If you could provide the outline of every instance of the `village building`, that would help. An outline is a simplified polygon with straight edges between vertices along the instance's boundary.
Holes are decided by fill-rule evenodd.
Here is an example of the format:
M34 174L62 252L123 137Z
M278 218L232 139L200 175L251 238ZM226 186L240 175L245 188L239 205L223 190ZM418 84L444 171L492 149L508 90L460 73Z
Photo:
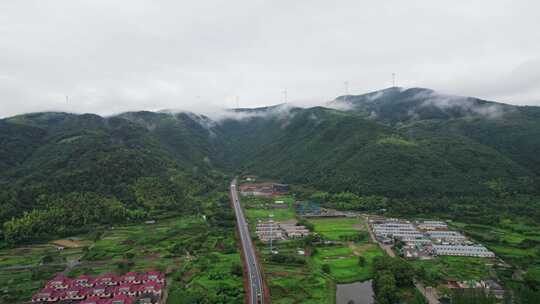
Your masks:
M58 275L45 284L45 288L35 294L30 301L33 303L62 303L85 304L125 304L144 303L153 304L158 302L161 297L163 289L165 286L165 276L162 272L150 271L152 272L142 273L129 272L122 276L118 276L111 274L103 274L96 277L92 277L87 275L82 275L74 279L69 278L61 274Z
M406 220L380 217L372 217L369 221L370 228L374 235L376 240L383 245L392 245L399 244L397 249L403 257L410 259L428 259L434 256L464 256L488 258L492 258L496 255L483 246L473 242L459 232L447 230L447 223L440 221L425 221L412 223Z
M281 184L275 183L272 185L273 191L274 193L279 194L284 194L289 192L289 185L285 184Z
M307 236L311 233L310 232L305 226L298 226L294 224L280 224L280 228L285 231L286 236L289 238L299 238Z
M498 282L492 279L488 279L484 280L476 281L477 280L461 281L449 280L447 283L447 287L450 289L483 289L487 293L491 293L499 300L503 299L506 291Z
M259 239L264 242L268 242L271 240L284 240L285 238L281 229L278 223L273 221L274 220L270 220L270 221L257 224L256 229L256 233Z
M284 240L292 238L299 238L307 236L311 233L305 226L299 226L295 224L288 224L276 222L270 219L269 221L257 224L256 229L256 233L259 239L263 242L268 242L271 240Z
M259 183L255 184L242 184L239 187L241 196L258 196L269 197L273 196L273 190L272 183Z
M274 201L274 203L269 206L270 208L275 209L288 209L289 207L289 205L285 203L285 202L281 200L276 200L278 201Z
M389 221L387 222L378 224L374 224L372 227L373 232L377 238L407 238L411 239L418 238L422 238L424 235L417 230L415 226L408 222Z
M417 228L420 230L424 231L443 230L447 230L448 228L448 226L445 222L441 221L425 221L417 223Z
M436 242L446 242L459 243L464 242L468 239L460 233L456 231L429 231L425 233L429 238Z
M486 247L479 245L433 245L433 249L437 255L446 256L466 256L473 257L494 258L495 254L487 249Z

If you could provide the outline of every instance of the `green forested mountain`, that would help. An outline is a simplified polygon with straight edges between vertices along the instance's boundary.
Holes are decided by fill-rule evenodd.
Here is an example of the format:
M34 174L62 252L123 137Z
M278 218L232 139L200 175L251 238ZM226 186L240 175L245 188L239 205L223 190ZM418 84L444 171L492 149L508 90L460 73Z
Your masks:
M67 233L73 228L89 228L79 223L93 224L98 219L113 221L121 218L140 217L159 210L189 211L193 209L191 197L198 192L204 192L213 187L213 179L218 178L205 160L208 152L201 147L193 150L174 149L168 145L166 140L159 136L159 128L149 127L120 116L106 118L89 114L79 115L60 113L38 113L9 118L2 121L0 131L2 161L0 201L1 205L0 218L3 222L15 218L4 226L5 235L10 233L12 241L25 241L48 234ZM201 130L195 128L185 128L185 133L176 134L177 147L194 145ZM49 231L46 227L61 227L56 231ZM91 208L77 208L88 203ZM111 217L113 213L125 216ZM136 114L124 114L133 118ZM52 223L62 223L62 225L49 225Z
M392 197L405 196L423 196L435 193L458 195L475 193L484 194L490 191L492 182L500 182L513 191L530 191L528 182L535 179L535 173L494 149L464 136L418 136L412 136L408 133L409 129L393 128L362 117L354 113L346 113L320 108L313 108L298 113L272 142L253 154L247 165L248 171L261 172L295 183L306 183L335 192L348 191L361 194L378 194Z
M344 110L357 112L365 116L386 124L399 125L413 121L434 119L437 120L445 120L468 117L499 118L505 114L511 113L516 111L517 107L495 102L478 99L478 98L441 94L429 89L419 88L411 88L407 89L396 87L392 87L383 90L361 95L349 95L341 96L329 103L329 106L340 108Z
M70 199L78 198L74 204L113 201L115 206L125 208L122 212L136 216L161 209L192 209L189 197L223 184L223 174L248 172L292 183L309 185L331 192L350 192L360 195L379 195L392 198L485 196L489 195L538 194L540 169L540 109L536 107L518 107L471 98L441 95L429 90L391 88L363 95L339 97L327 107L297 108L286 105L254 109L236 109L217 119L191 113L131 112L105 118L90 114L43 113L27 114L0 120L0 221L23 217L24 212L35 210L57 212L56 207L69 205ZM182 188L180 192L171 191L177 187Z

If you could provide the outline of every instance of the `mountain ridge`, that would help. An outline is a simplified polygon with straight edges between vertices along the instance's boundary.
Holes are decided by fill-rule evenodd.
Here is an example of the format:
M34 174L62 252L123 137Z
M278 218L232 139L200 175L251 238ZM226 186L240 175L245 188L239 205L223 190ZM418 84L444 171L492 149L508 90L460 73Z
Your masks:
M540 160L540 108L512 106L465 97L458 100L458 110L447 104L426 103L433 95L434 90L391 88L362 95L335 98L358 105L344 109L321 107L301 108L286 104L250 109L235 109L217 119L191 112L167 112L133 111L105 117L93 114L46 112L14 116L0 120L0 183L9 187L4 193L14 205L23 206L21 210L31 210L41 192L62 191L95 191L103 195L112 195L130 204L129 188L140 178L150 176L165 176L170 171L201 177L219 172L230 174L249 172L292 183L309 185L329 191L401 197L405 196L418 197L437 194L454 196L473 195L491 195L494 184L500 184L508 193L537 193L539 188ZM500 116L474 109L488 109L494 105L503 109Z

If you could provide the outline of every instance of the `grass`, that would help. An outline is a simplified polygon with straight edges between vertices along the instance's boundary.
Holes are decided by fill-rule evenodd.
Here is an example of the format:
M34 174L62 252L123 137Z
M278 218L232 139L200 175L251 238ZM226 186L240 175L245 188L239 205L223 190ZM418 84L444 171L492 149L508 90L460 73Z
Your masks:
M291 303L310 303L314 304L331 303L335 302L335 285L330 279L320 272L314 272L308 267L302 267L270 264L265 266L265 272L271 295L272 303L286 304Z
M489 264L493 262L487 259L470 257L441 256L434 259L428 260L416 260L411 262L415 268L421 271L425 271L426 276L428 283L444 282L445 280L452 279L461 281L470 280L479 280L488 278L492 275L490 274L491 267Z
M540 266L540 237L540 226L535 226L526 224L517 220L504 219L497 225L490 225L468 224L456 222L451 224L455 227L463 231L468 235L481 242L491 250L499 257L505 261L521 268L525 271L533 267Z
M330 267L330 276L338 283L348 283L358 281L364 281L370 279L372 276L372 265L375 257L384 255L383 251L375 244L367 243L362 244L351 244L347 247L340 246L322 247L318 247L316 253L313 257L313 262L317 268L321 269L323 264L328 264ZM360 266L358 262L358 256L363 256L366 262L364 266Z
M330 218L328 219L312 219L308 220L314 225L314 231L326 239L329 240L339 241L341 237L346 236L352 236L358 234L358 231L365 230L364 224L362 220L358 218Z
M295 200L289 196L278 196L273 198L249 197L242 197L241 200L243 205L245 209L245 214L248 220L252 222L256 222L258 220L267 220L271 214L273 219L277 221L285 221L295 219L295 212L293 204ZM284 204L287 204L287 208L283 209L275 208L271 208L269 205L275 202L273 201L284 201Z

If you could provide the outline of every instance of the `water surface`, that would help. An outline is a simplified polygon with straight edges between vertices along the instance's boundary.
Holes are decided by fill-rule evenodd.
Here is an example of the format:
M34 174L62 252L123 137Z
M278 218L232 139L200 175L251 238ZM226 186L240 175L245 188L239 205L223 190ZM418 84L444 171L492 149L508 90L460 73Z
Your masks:
M336 304L373 304L374 302L373 298L374 292L373 294L372 284L371 280L369 281L352 283L348 284L338 284L336 292Z

